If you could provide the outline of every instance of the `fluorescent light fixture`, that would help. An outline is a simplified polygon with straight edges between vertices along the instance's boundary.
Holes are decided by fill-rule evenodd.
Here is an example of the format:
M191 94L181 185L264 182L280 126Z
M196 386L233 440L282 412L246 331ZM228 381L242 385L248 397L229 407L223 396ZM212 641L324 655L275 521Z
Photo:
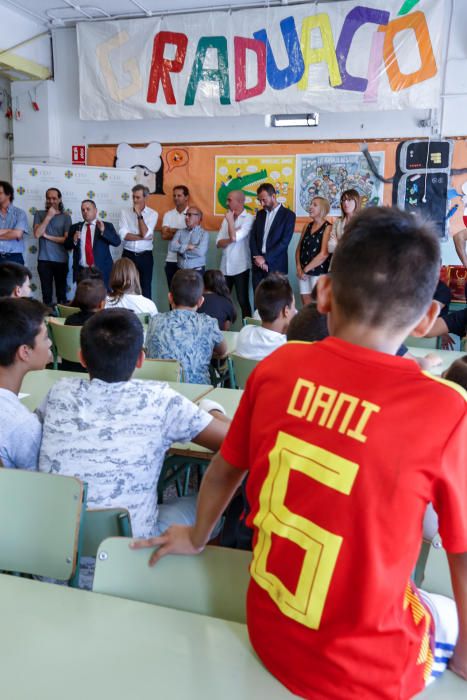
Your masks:
M277 127L300 127L304 126L309 127L314 127L319 125L319 113L315 112L305 114L279 114L267 115L265 120L266 126Z

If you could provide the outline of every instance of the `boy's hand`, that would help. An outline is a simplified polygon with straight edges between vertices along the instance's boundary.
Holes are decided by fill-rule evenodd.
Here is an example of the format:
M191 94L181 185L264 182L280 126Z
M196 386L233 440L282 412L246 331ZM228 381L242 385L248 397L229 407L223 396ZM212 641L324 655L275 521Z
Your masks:
M172 525L166 532L159 536L145 539L135 540L130 543L130 548L137 549L159 547L152 554L149 560L149 566L155 565L160 559L168 554L180 554L191 555L200 553L204 548L204 546L195 546L192 539L193 527L178 525Z

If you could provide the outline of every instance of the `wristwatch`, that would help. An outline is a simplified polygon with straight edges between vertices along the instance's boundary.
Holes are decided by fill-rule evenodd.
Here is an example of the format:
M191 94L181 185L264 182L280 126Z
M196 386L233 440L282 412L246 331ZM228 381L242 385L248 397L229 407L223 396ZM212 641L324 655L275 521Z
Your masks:
M139 214L141 215L137 215L137 219L139 220L143 220L143 215Z

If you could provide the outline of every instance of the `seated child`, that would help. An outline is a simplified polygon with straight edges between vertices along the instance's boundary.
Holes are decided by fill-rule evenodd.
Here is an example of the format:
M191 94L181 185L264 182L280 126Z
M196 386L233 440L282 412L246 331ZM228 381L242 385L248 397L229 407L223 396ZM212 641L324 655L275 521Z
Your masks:
M26 266L13 262L4 262L0 264L0 297L31 297L31 289L30 284L32 276L30 271Z
M75 296L70 306L76 307L81 310L69 316L65 319L65 325L81 326L98 311L102 310L105 306L107 291L102 280L91 278L80 281L76 288Z
M217 320L205 314L196 313L203 302L203 278L197 270L184 269L177 271L172 280L168 297L172 310L168 312L159 314L150 320L146 340L146 353L148 358L173 359L179 360L183 369L185 382L206 384L210 383L209 367L212 356L223 356L228 350L218 325Z
M443 374L442 377L457 384L467 390L467 355L466 355L454 361L450 366Z
M318 280L318 311L328 314L329 337L317 343L288 343L263 360L252 372L224 443L202 479L195 527L179 527L135 546L161 547L151 555L151 563L170 553L198 553L204 548L214 523L248 471L247 498L251 511L247 523L254 527L253 554L247 604L248 637L264 665L292 692L303 698L407 700L417 694L449 664L452 671L467 680L467 394L462 388L421 372L415 362L403 362L393 355L408 334L424 336L439 312L432 298L438 277L440 252L436 232L411 214L389 207L373 207L353 216L333 258L332 274ZM439 515L440 534L449 560L455 600L418 591L410 579L420 548L423 514L430 501Z
M23 298L15 299L6 297L0 299L0 461L7 468L36 469L41 439L42 429L41 422L35 413L31 413L21 402L18 397L25 374L31 370L44 369L52 357L50 349L51 345L44 319L48 311L47 307L35 300Z
M221 331L229 330L231 326L235 321L237 316L225 278L221 270L206 270L204 274L204 303L198 308L198 313L204 313L212 317L217 319Z
M157 307L153 301L143 296L140 283L139 273L133 261L127 258L121 258L113 264L109 283L111 290L106 301L106 308L126 308L138 314L147 314L152 317L158 313Z
M73 378L61 380L54 385L40 409L43 420L43 436L38 470L74 476L88 483L88 508L124 507L129 509L134 535L147 536L165 530L174 518L193 523L195 515L195 497L188 497L170 504L157 506L157 485L165 454L172 443L194 441L212 450L219 448L228 426L226 422L207 413L164 383L154 381L131 379L135 367L140 367L144 359L143 346L143 328L138 318L129 309L102 310L86 322L81 331L81 362L87 367L90 379Z
M315 303L310 303L302 308L291 320L286 335L288 341L296 341L313 342L322 340L329 335L327 324L326 316L319 312Z
M245 325L239 333L235 353L244 358L255 360L261 360L279 347L286 343L287 339L285 335L291 320L296 312L294 296L288 279L280 273L271 273L257 285L255 293L255 305L259 313L262 322L261 326L253 325Z

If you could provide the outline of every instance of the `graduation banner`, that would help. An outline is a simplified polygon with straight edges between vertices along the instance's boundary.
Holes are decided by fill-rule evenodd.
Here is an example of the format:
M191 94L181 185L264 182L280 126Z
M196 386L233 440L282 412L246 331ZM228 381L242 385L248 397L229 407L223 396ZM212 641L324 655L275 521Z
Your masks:
M364 0L359 4L346 1L331 3L307 3L303 5L179 15L134 20L82 23L77 26L80 90L80 118L90 120L127 120L159 117L214 116L234 116L244 114L301 113L315 109L331 111L380 110L437 107L441 85L444 3L436 0Z

